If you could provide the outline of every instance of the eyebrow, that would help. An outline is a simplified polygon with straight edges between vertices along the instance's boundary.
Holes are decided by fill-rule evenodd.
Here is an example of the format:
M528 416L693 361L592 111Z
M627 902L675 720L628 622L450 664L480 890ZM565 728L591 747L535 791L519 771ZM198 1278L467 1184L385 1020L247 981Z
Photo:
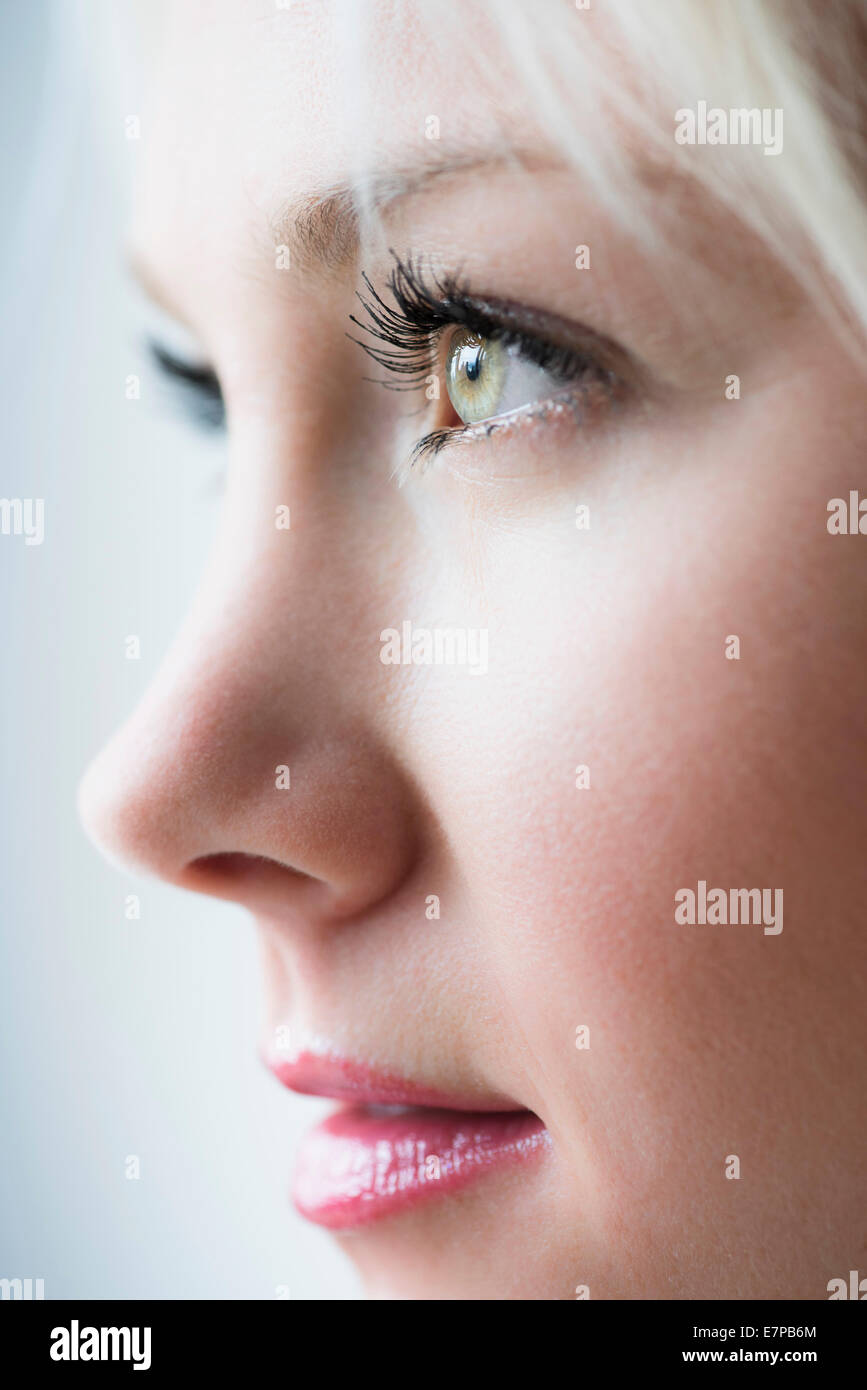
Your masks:
M579 167L543 149L501 145L486 149L461 147L439 151L420 165L418 160L363 174L357 180L336 183L317 191L287 197L265 216L264 231L273 237L273 245L288 247L291 261L314 273L344 271L356 258L365 232L376 225L376 218L404 201L450 179L504 168L526 173L574 171L577 180ZM133 275L151 299L180 321L185 322L161 278L134 245L128 258ZM628 160L633 178L647 189L657 192L682 175L675 167L645 152L633 152Z
M364 228L373 226L375 218L401 202L448 179L488 170L511 168L528 173L568 167L560 160L535 152L502 147L487 150L457 149L436 155L420 167L417 161L362 175L354 182L340 182L318 191L285 199L265 220L265 229L273 238L273 245L289 247L290 261L311 271L341 271L353 262L361 245ZM133 241L127 252L127 263L132 275L149 299L178 321L190 327L173 296L143 248Z
M498 150L480 151L464 150L444 154L421 167L417 165L364 175L357 182L340 184L298 200L285 202L268 221L276 244L287 246L291 254L308 267L318 266L331 270L341 270L353 259L361 242L364 228L403 200L427 191L439 182L476 172L511 168L525 173L567 168L563 162L535 151Z

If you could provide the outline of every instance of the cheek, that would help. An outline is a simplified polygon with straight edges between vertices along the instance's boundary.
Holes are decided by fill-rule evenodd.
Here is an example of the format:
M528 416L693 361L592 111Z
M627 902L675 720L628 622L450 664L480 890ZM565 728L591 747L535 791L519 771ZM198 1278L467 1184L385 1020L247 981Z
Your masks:
M721 1172L726 1156L755 1141L757 1123L775 1125L791 1169L810 1181L823 1154L800 1134L804 1102L829 1125L840 1126L858 1078L840 1054L837 1019L862 1017L849 969L867 896L856 810L866 751L867 652L857 616L867 598L858 538L836 541L826 532L828 496L846 495L857 464L825 424L788 402L775 433L757 436L746 410L716 450L664 451L650 459L630 509L627 488L614 507L598 488L589 532L575 534L572 496L527 535L490 527L483 553L490 628L490 673L443 696L427 780L460 854L473 923L481 931L530 1103L562 1139L575 1175L590 1176L591 1202L603 1216L623 1207L650 1213L660 1172L666 1170L689 1206L708 1208L707 1173ZM778 936L757 925L689 926L675 923L675 892L705 879L709 887L783 889L784 927Z

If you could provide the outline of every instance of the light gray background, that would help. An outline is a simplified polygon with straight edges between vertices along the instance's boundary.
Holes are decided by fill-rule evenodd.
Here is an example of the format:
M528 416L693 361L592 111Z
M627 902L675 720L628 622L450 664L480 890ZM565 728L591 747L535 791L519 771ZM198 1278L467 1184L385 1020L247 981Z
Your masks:
M127 0L4 0L0 8L0 168L5 210L0 225L0 320L2 324L2 497L45 498L45 539L41 547L1 534L3 818L0 858L0 1277L45 1279L45 1297L272 1298L282 1284L293 1298L357 1298L355 1273L326 1235L307 1226L289 1207L287 1191L295 1141L328 1104L291 1096L265 1073L256 1057L259 981L252 927L241 910L124 875L103 862L85 838L75 815L75 786L87 760L138 699L158 665L194 586L219 507L220 444L201 437L166 407L139 348L140 328L123 269L121 249L130 174L142 147L124 138L124 117L144 109L129 31L109 21ZM141 895L142 920L126 921L123 907L129 893ZM125 399L125 378L141 373L142 400ZM140 636L141 660L125 659L124 639ZM140 1156L141 1180L125 1178L125 1159Z

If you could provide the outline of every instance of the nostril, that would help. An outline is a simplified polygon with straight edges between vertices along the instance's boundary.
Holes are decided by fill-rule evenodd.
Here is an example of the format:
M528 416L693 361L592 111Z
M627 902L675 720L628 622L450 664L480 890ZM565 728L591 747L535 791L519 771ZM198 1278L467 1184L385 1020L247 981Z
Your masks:
M195 871L215 873L234 878L239 876L248 874L259 864L275 862L265 856L234 852L223 852L199 857L191 862L189 868Z
M319 880L266 856L239 852L219 852L197 858L189 862L176 880L183 888L241 903L252 910L280 912L297 905L301 893L309 902L309 893L316 899L323 893L324 885Z
M239 852L221 852L200 857L191 861L184 871L184 886L204 891L219 892L221 883L227 890L235 886L241 891L262 882L272 881L276 878L288 885L288 880L297 881L308 877L266 856Z

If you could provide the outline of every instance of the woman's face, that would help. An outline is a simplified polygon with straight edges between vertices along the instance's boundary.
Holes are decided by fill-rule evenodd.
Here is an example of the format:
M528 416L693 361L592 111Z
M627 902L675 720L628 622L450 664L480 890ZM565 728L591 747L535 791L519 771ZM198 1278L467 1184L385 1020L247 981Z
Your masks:
M824 1297L827 1281L864 1259L857 1222L860 1071L865 1039L860 943L866 889L860 796L865 770L867 540L828 534L828 502L863 483L864 382L815 308L755 239L690 183L672 135L670 169L630 140L636 206L681 209L659 235L614 214L536 128L534 98L500 66L469 79L454 50L380 12L361 73L345 66L324 6L186 2L174 10L152 116L144 121L133 256L152 293L196 333L221 382L229 420L227 490L211 562L177 640L141 706L89 770L81 794L87 827L109 854L181 886L241 901L256 918L268 999L262 1051L287 1085L360 1103L305 1146L295 1196L305 1212L335 1230L375 1297L598 1298ZM375 339L356 290L398 312L388 281L397 264L423 266L422 298L446 284L460 319L434 330L432 354ZM780 889L784 910L745 925L677 921L679 890L718 889ZM383 231L360 251L352 191L364 179ZM460 421L484 422L408 463L419 439ZM371 361L352 337L420 371L417 379ZM421 661L448 628L458 660ZM494 51L476 16L467 52ZM595 13L575 13L582 43L598 32ZM417 1102L425 1108L385 1114L367 1107ZM602 136L576 122L576 145Z

